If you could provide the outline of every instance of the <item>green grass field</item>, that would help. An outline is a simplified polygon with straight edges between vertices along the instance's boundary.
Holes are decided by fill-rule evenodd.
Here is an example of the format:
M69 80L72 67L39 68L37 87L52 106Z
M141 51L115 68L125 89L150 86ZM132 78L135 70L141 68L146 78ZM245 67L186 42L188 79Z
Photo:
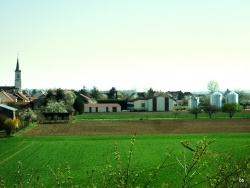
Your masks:
M172 119L176 118L187 119L193 119L195 115L185 112L180 112L175 118L175 115L171 112L119 112L117 113L85 113L82 115L75 116L77 120L96 119L106 119L110 120L114 119L125 120L132 119L130 120L139 119ZM250 111L245 110L239 113L235 113L233 117L234 118L250 118ZM225 113L223 113L219 112L221 113L216 113L212 115L212 118L228 118L228 115ZM209 116L205 113L200 113L199 115L198 113L198 118L209 118Z
M41 174L40 182L49 187L56 185L56 181L48 169L48 165L55 170L61 166L61 171L65 171L66 166L69 165L71 169L71 174L74 178L74 184L80 185L84 184L85 169L91 169L96 168L96 173L100 181L100 171L105 168L107 158L113 160L114 143L117 143L121 153L122 158L125 163L130 144L131 135L117 136L66 136L44 137L20 137L18 136L0 139L0 176L4 177L6 183L6 187L12 187L17 180L18 162L21 161L22 165L22 180L28 181L28 175L33 169L34 175ZM190 140L194 143L206 136L207 140L215 139L216 141L211 145L210 150L220 154L225 152L234 153L236 159L243 159L250 155L250 134L246 133L238 134L189 134L167 135L136 135L135 148L132 160L132 164L139 162L138 169L150 169L154 168L162 162L167 151L166 147L173 151L170 159L168 159L168 164L176 163L175 157L183 160L183 153L184 149L179 141ZM158 187L165 182L173 182L174 187L179 187L181 179L173 169L164 169L159 175L150 187ZM142 176L142 181L148 178L147 175ZM190 151L185 150L188 158ZM210 161L212 166L214 162Z

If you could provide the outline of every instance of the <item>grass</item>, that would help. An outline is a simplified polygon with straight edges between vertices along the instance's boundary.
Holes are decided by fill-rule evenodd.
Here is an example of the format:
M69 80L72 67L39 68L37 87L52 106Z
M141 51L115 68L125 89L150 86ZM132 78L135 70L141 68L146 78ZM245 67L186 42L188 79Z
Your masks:
M126 156L129 149L131 135L116 135L112 136L60 136L52 137L48 136L42 137L18 137L0 138L0 176L4 177L6 181L6 187L11 187L16 182L17 176L17 165L20 160L23 167L23 174L29 174L33 168L34 174L40 174L42 183L48 187L50 187L56 183L54 177L49 173L48 166L56 170L59 166L63 171L69 164L75 184L82 185L85 169L91 169L96 168L97 172L105 168L107 158L112 159L114 144L116 142L121 153L122 160L126 162ZM139 162L138 169L151 169L155 167L163 161L164 157L167 152L166 147L173 151L173 155L181 159L183 150L180 141L185 140L189 140L195 142L206 136L207 140L217 140L211 145L210 149L218 153L222 153L227 152L234 153L236 158L243 159L250 155L250 133L235 133L231 134L187 134L165 135L136 135L135 148L132 158L132 164ZM156 187L161 186L163 182L170 181L174 181L174 185L178 187L178 183L180 179L176 173L172 171L163 170L152 184ZM168 163L176 162L173 156ZM141 178L146 180L146 176Z
M98 120L98 119L103 120L101 119L114 120L126 120L131 119L129 120L142 119L174 119L175 115L171 112L120 112L116 113L85 113L82 115L77 115L76 118L78 120L89 120L93 119ZM242 112L234 114L233 118L250 118L250 111L242 111ZM185 119L193 119L195 115L185 112L180 112L180 114L176 116L176 118ZM221 113L216 113L212 115L212 118L228 118L228 115L220 112ZM199 114L198 113L198 118L209 118L208 114L203 113Z

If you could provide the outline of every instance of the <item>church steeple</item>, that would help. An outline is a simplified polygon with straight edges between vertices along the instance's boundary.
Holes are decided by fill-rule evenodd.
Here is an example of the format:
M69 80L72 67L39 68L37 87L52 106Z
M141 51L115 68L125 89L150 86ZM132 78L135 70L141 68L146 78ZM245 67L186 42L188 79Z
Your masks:
M22 91L21 84L21 70L19 68L19 60L17 56L17 61L15 73L15 88L19 90L21 92Z
M19 69L19 61L17 56L17 61L15 73L17 71L21 71Z

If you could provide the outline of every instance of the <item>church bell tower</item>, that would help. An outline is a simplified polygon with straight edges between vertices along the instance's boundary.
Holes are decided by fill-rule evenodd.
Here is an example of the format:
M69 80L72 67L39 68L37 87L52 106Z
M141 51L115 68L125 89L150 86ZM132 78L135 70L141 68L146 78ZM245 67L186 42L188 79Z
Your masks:
M22 92L20 91L22 91L21 84L21 70L19 68L19 61L17 57L17 61L15 73L15 88L19 90L18 91Z

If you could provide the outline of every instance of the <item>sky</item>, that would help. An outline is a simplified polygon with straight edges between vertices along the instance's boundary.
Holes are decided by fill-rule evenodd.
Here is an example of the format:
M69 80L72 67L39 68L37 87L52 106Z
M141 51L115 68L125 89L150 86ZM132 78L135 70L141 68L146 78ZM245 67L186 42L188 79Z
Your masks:
M92 89L94 85L100 90L109 90L112 86L119 90L126 90L135 89L139 91L145 91L150 88L161 91L206 91L208 82L212 80L217 81L221 90L231 89L249 90L250 50L250 0L137 0L7 0L0 0L0 85L13 86L16 63L18 57L22 74L22 89L48 89L52 88L73 89L79 90L84 86L88 89Z

